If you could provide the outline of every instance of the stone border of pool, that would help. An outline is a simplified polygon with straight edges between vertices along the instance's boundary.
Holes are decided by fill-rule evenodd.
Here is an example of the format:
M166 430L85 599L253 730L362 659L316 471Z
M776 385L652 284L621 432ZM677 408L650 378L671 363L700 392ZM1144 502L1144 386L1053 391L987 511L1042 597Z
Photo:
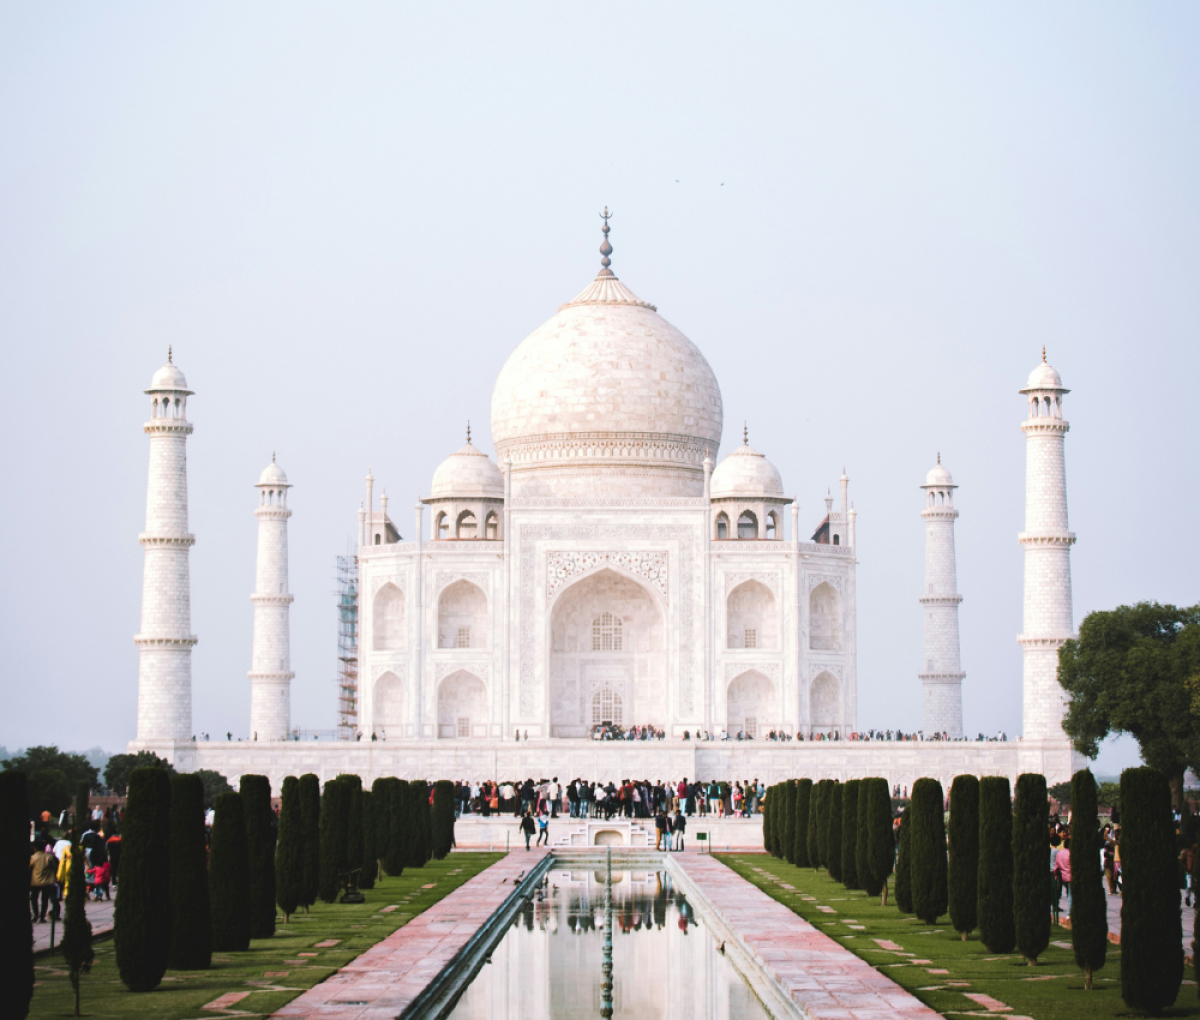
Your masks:
M794 1017L824 1020L936 1020L940 1015L821 931L714 858L698 853L676 854L613 848L614 867L664 867L764 1006L778 1020ZM512 852L351 962L328 980L307 991L273 1015L282 1020L433 1020L447 1015L506 930L516 912L554 862L592 864L605 860L600 847L577 851Z

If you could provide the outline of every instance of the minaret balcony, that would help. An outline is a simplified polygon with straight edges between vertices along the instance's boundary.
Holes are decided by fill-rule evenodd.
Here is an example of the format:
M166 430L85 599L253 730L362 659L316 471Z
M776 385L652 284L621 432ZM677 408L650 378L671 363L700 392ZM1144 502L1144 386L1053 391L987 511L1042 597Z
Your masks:
M140 533L139 542L145 547L167 547L188 548L195 544L195 538L193 534L171 535L153 535L146 533Z
M1076 542L1076 534L1069 532L1045 533L1035 533L1023 532L1018 535L1018 542L1027 547L1059 547L1068 548Z

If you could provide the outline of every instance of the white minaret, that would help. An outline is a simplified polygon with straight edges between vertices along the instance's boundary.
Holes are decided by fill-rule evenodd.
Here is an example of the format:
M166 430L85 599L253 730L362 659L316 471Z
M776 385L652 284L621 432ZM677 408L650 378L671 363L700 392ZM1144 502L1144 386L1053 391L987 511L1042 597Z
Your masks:
M193 427L186 419L186 398L191 395L184 376L173 364L169 348L168 363L157 371L146 394L152 397L152 417L142 428L151 439L145 531L139 537L144 550L144 576L140 633L134 639L139 651L138 722L134 749L155 748L192 739L191 682L191 651L197 640L191 633L190 608L189 551L195 539L188 531L186 441ZM166 757L174 758L168 746Z
M284 471L276 464L274 454L271 463L265 468L256 484L259 494L259 504L255 511L258 522L258 543L255 593L250 596L254 609L254 631L251 669L248 674L251 684L250 736L253 741L286 740L290 727L290 683L294 675L290 668L290 641L289 612L293 597L288 591L288 561L287 522L292 513L287 507L287 491L290 487Z
M1062 414L1063 397L1067 392L1058 373L1045 362L1045 349L1042 361L1029 376L1026 387L1020 391L1027 396L1028 417L1021 426L1026 438L1026 506L1025 531L1018 537L1025 550L1025 571L1023 633L1017 638L1024 655L1023 716L1023 740L1065 740L1061 724L1066 708L1067 697L1057 681L1058 649L1074 632L1069 554L1076 537L1068 530L1064 451L1064 438L1069 426Z
M919 675L923 691L923 728L926 735L945 733L952 739L963 736L961 684L966 674L961 671L958 608L963 596L957 593L954 522L959 514L953 505L953 492L957 487L947 469L942 466L939 452L937 464L928 474L924 484L925 504L922 515L926 531L925 560L925 588L920 600L924 613L924 669Z

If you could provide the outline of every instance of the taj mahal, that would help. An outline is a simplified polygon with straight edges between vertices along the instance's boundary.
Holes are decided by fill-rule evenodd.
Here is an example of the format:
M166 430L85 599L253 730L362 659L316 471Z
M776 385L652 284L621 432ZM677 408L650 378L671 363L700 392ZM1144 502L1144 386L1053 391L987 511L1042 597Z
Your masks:
M722 452L723 408L719 382L699 349L613 273L606 209L599 273L514 350L495 381L490 422L495 461L468 439L438 466L424 498L400 514L368 471L357 517L355 740L296 741L290 709L288 530L291 485L274 458L258 478L252 504L258 530L253 649L247 681L250 739L237 742L197 740L192 721L188 503L186 459L191 389L171 357L148 387L150 462L145 533L137 733L130 750L153 750L183 769L214 768L235 782L242 773L267 774L273 782L302 773L466 779L544 777L752 778L884 776L906 786L922 775L1045 773L1050 783L1067 778L1080 764L1060 726L1066 703L1056 680L1057 650L1073 633L1065 472L1062 380L1043 357L1022 389L1027 453L1023 654L1023 732L1016 740L964 741L954 534L956 485L939 458L922 483L914 479L913 524L925 533L925 575L911 581L924 618L924 654L912 688L921 691L924 731L951 739L905 742L858 739L856 513L844 471L821 519L805 523L758 436ZM605 725L654 728L662 739L601 742L592 734Z

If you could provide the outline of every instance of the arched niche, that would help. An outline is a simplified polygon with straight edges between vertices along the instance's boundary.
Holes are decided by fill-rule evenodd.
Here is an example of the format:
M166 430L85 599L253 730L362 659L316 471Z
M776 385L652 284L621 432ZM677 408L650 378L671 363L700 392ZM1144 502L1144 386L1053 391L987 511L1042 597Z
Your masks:
M735 677L727 689L727 731L731 737L741 732L752 738L775 727L773 720L776 700L773 682L763 674L755 670L750 670Z
M815 650L825 650L840 651L842 647L842 612L840 595L834 587L826 581L815 586L810 594L810 647Z
M813 681L810 687L810 717L812 729L816 731L826 731L840 727L842 722L842 705L841 682L835 675L828 671L822 671Z
M463 578L447 586L440 595L438 602L438 648L487 648L489 644L489 625L487 599L481 587Z
M440 739L467 739L487 736L489 716L487 692L483 681L478 677L464 670L458 670L444 678L438 686L437 697L438 735Z
M404 593L394 584L389 582L380 587L374 598L372 620L373 650L396 650L404 648L406 635L405 620L406 607Z
M381 739L397 739L404 735L405 716L404 705L405 694L403 681L394 672L386 671L377 678L372 688L372 729L374 734Z
M756 580L747 580L734 588L727 597L727 649L756 648L774 649L778 647L779 627L775 596L767 586Z
M608 567L579 578L561 592L550 607L549 687L551 736L584 737L592 730L594 695L607 688L621 705L623 724L667 726L667 663L664 610L657 594L634 578Z
M756 539L758 536L758 519L756 514L750 510L746 510L738 517L737 532L738 539Z

